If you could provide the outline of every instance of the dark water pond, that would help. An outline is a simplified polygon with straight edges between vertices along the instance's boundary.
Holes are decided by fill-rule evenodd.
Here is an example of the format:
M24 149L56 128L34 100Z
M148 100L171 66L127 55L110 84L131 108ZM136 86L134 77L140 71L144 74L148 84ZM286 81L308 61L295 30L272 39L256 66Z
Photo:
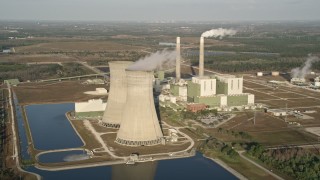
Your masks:
M34 105L30 105L25 107L32 136L35 148L41 150L48 150L61 149L81 147L83 143L79 137L66 117L65 113L69 111L74 110L74 103L68 103L66 104L50 104Z
M237 179L236 177L214 162L202 156L203 155L197 152L196 156L189 158L169 160L158 161L146 163L139 163L135 165L120 165L86 168L69 170L55 171L48 171L40 170L32 166L25 169L27 170L41 175L44 180L92 180L153 180L151 179L160 180L206 180L219 179L228 180ZM48 104L43 105L32 105L27 107L28 120L32 130L32 136L38 149L60 149L65 148L78 147L82 145L82 143L67 119L64 114L74 108L73 104ZM66 156L70 155L70 151L64 152L45 154L40 156L40 161L53 162L58 162L65 159ZM71 151L71 154L77 154L82 153L82 151ZM22 151L26 150L22 146Z

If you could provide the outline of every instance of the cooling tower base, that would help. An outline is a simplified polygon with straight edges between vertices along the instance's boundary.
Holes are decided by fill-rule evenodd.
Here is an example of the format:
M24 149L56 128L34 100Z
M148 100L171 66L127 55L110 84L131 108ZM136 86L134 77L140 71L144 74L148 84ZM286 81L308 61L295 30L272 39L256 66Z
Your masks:
M155 146L153 145L163 144L163 138L155 139L157 140L143 141L135 141L125 140L118 138L114 141L117 143L121 145L130 146Z
M115 124L102 122L101 125L106 126L104 127L110 128L119 129L120 128L120 124Z

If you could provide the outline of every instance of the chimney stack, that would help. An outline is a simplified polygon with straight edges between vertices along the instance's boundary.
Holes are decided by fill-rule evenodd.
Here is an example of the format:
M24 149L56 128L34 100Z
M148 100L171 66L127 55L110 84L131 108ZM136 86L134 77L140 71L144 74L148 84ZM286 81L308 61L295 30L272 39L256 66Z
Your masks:
M199 63L199 75L200 77L204 76L204 37L200 37L200 48Z
M177 54L176 59L176 82L180 82L179 81L181 77L180 68L181 68L180 65L181 58L180 51L180 37L177 37L176 40L176 50Z

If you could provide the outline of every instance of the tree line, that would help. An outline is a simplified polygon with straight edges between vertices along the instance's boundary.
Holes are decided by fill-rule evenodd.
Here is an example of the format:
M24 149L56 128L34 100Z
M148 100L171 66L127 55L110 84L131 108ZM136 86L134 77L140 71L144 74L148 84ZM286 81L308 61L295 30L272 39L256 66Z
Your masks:
M247 153L251 156L257 158L267 165L277 169L282 172L296 179L320 179L320 158L319 151L315 151L298 147L293 147L274 149L265 149L261 144L257 143L252 143L248 148Z

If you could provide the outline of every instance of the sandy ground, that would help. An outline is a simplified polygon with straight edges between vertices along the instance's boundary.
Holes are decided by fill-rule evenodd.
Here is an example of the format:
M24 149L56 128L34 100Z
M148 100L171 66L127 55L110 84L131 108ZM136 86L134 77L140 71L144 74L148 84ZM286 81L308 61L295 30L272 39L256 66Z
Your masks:
M310 128L305 128L306 131L310 133L314 134L320 137L320 127L308 127Z

